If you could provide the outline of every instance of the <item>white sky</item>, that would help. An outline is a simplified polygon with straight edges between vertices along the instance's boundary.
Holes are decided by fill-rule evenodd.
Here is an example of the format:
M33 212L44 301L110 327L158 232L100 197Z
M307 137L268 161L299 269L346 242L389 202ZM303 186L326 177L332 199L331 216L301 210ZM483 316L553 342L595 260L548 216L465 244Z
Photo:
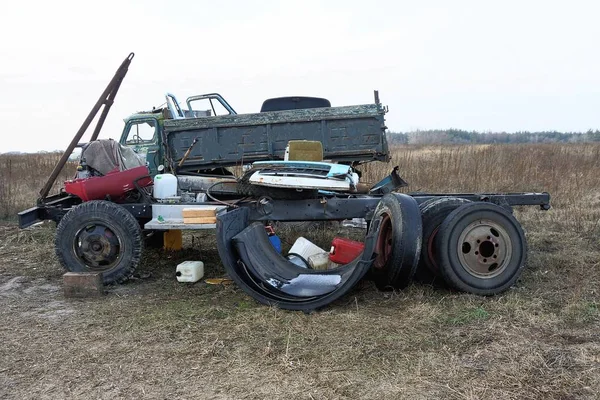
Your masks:
M326 97L335 105L372 103L374 89L379 89L382 102L391 108L386 117L390 130L449 128L501 131L536 130L582 131L600 128L600 2L592 1L349 1L122 1L39 1L21 2L4 0L0 28L0 122L2 126L0 152L65 149L122 60L132 51L136 54L100 137L120 137L123 118L135 111L150 109L163 103L165 91L175 92L181 102L189 95L219 91L239 113L257 112L265 99L278 96L301 95Z

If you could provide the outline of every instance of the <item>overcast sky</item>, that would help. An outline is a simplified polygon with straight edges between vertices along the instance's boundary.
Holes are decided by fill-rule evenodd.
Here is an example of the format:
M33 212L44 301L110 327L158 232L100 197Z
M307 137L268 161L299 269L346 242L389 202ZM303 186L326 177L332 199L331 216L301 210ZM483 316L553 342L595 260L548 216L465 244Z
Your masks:
M122 60L132 51L136 54L100 137L119 138L126 115L164 103L164 92L174 92L181 101L193 94L220 92L240 114L259 111L262 101L275 96L302 95L326 97L335 105L372 103L374 89L379 89L382 102L389 107L387 126L394 131L451 127L484 131L550 130L577 131L600 128L600 3L593 1L326 1L94 1L2 1L2 22L0 26L0 121L2 125L0 152L65 149Z

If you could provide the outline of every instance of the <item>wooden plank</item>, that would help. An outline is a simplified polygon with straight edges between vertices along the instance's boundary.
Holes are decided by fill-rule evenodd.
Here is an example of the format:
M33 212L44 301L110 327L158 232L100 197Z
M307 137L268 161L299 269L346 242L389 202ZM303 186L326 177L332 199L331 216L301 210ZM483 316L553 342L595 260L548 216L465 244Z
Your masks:
M216 222L216 217L212 216L214 217L198 217L184 218L184 224L215 224Z
M216 214L216 209L207 209L189 208L185 208L187 209L183 209L182 214L183 218L208 217L214 217Z
M182 230L169 230L163 233L164 237L164 250L177 251L181 250L183 246L182 237Z

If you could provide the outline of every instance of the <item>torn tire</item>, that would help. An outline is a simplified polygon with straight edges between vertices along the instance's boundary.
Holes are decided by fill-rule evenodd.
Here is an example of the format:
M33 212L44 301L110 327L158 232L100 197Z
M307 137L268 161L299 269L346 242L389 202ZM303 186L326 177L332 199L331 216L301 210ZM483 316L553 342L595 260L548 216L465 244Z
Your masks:
M276 257L273 262L270 256L272 246L267 237L259 239L261 234L266 237L264 226L260 229L250 226L248 219L249 212L247 208L239 208L220 212L217 216L217 247L224 266L231 279L243 290L249 295L261 303L289 310L299 310L307 312L324 307L348 293L364 276L371 266L374 246L379 229L378 223L372 224L365 240L365 248L362 255L352 262L340 268L338 272L342 274L340 281L332 290L322 290L323 295L315 291L309 292L292 292L284 290L283 286L274 285L267 281L272 273L272 266L280 278L288 279L290 272L295 274L297 270L289 271L285 265L281 271L274 265L280 263ZM253 264L259 261L261 249L269 254L266 263L272 263L271 267L267 268ZM295 285L297 289L301 289L302 285ZM243 231L247 232L237 237ZM248 253L255 254L250 257Z

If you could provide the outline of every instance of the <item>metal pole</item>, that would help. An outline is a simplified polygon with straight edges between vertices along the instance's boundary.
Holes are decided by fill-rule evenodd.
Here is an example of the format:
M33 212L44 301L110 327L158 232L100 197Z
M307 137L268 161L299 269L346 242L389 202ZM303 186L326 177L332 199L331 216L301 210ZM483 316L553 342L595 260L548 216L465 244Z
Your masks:
M105 107L94 132L93 141L97 137L100 130L121 83L127 72L130 64L135 54L131 52L122 63L96 103L79 129L71 142L52 172L48 180L40 192L40 198L37 203L43 203L54 183L68 159L74 149L98 112L103 104Z

